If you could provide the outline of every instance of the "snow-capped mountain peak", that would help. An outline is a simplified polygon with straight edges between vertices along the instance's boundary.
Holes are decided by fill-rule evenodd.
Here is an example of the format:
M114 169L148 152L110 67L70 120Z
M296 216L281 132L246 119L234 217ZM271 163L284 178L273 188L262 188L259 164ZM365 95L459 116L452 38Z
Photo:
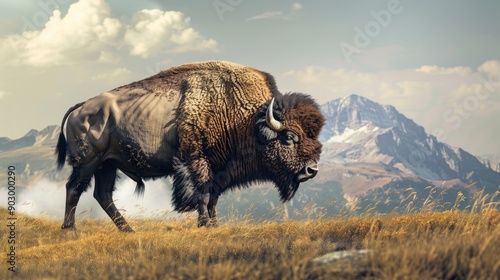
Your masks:
M380 104L359 95L353 94L342 98L336 99L322 105L321 109L326 119L326 123L320 138L324 145L322 159L322 163L332 165L361 162L382 164L397 168L402 171L429 180L447 180L465 178L469 172L482 169L489 169L478 159L469 153L461 149L457 149L440 142L433 136L427 134L423 128L397 111L393 106Z
M328 141L331 137L343 134L345 129L348 128L356 130L364 126L383 128L388 128L397 126L402 117L393 106L387 105L381 105L361 96L354 94L352 94L345 97L333 100L322 105L321 109L327 120L326 125L320 138L322 142Z

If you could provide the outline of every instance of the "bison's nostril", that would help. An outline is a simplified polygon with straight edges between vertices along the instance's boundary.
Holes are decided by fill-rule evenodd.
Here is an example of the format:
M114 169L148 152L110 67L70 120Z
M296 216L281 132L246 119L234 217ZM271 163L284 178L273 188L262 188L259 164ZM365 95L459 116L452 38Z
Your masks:
M303 182L307 181L307 180L315 177L318 172L318 168L316 164L308 166L305 167L299 172L298 177L299 182Z
M315 174L319 171L318 170L317 166L308 166L306 169L306 174L310 176L312 176L317 175Z

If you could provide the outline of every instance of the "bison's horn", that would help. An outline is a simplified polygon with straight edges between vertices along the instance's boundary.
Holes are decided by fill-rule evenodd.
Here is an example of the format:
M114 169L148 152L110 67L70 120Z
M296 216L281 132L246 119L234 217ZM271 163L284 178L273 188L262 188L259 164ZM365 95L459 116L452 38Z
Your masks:
M274 99L273 97L267 109L266 116L266 122L267 124L272 130L277 131L281 131L283 126L282 123L275 119L273 113L273 109Z

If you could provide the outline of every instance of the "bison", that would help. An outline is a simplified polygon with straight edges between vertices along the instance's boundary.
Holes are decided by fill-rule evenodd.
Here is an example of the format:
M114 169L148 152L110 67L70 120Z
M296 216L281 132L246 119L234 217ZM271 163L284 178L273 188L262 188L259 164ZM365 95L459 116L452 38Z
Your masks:
M182 212L198 209L198 226L204 226L215 220L216 213L215 209L219 196L227 190L247 186L251 183L269 181L275 184L283 202L290 200L296 192L300 183L312 178L317 174L322 144L317 139L325 120L316 103L310 96L299 93L280 93L271 74L230 62L211 61L177 66L145 79L100 94L70 108L64 116L56 149L58 169L62 168L66 160L73 168L66 185L66 202L63 229L75 226L75 212L80 196L89 186L92 176L95 181L94 197L120 230L133 231L115 206L112 198L118 169L137 183L136 192L142 194L145 186L142 180L171 176L173 183L172 203L176 211Z

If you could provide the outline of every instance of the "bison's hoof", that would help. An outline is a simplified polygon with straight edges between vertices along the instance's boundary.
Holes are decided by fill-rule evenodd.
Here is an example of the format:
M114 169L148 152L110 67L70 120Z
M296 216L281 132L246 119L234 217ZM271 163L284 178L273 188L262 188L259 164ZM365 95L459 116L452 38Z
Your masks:
M120 231L128 233L132 233L136 232L130 227L128 226L124 228L120 228Z
M198 220L198 227L201 227L206 226L207 228L212 227L217 227L218 225L218 220L215 218L207 218L203 217Z
M198 222L198 228L199 228L203 227L207 225L207 222Z
M121 221L116 221L116 225L119 230L123 232L134 232L132 228L123 220L119 220Z
M204 217L200 218L198 220L198 227L200 227L207 226L207 225L209 221L209 219Z
M207 224L206 226L209 227L218 227L218 222L217 218L211 218Z
M74 223L70 224L63 224L61 227L61 229L65 230L66 229L76 229L75 225L74 224Z

